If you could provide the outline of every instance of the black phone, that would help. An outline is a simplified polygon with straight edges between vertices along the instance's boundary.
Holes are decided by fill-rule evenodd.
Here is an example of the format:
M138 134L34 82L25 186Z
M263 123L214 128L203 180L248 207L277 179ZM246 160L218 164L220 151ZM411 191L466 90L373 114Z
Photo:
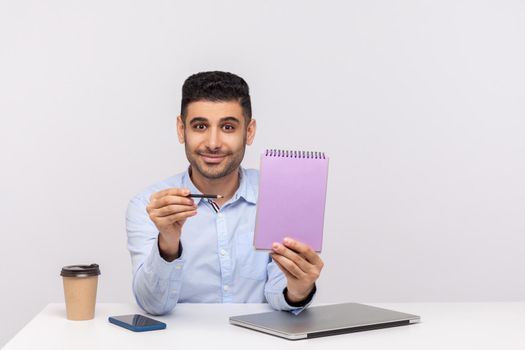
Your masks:
M132 315L111 316L108 318L109 322L127 329L135 332L139 332L166 329L166 324L157 320L138 314L130 314Z

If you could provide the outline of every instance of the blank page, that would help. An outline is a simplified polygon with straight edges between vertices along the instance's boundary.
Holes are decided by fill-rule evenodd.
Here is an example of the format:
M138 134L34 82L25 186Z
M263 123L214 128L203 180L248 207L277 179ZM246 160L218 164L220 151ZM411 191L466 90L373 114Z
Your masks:
M254 241L255 248L261 250L270 250L273 242L282 242L285 237L289 237L304 242L318 252L322 250L322 243L328 171L328 159L322 152L267 150L261 157L260 173Z

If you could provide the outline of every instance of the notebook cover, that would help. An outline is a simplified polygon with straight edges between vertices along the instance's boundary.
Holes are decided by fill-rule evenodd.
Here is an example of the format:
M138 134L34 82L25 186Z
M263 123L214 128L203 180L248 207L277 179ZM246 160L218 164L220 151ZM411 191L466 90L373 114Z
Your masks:
M254 242L255 249L262 250L271 250L272 242L282 242L286 236L304 242L320 253L322 245L328 170L328 158L322 152L267 150L261 157L259 187L256 215Z

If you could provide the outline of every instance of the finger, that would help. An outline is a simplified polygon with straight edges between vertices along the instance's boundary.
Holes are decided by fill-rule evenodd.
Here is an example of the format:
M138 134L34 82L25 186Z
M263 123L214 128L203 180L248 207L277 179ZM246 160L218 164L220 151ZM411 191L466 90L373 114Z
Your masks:
M298 253L311 263L317 266L321 266L322 262L320 258L316 252L312 248L306 244L302 242L286 237L283 242L286 247L289 248Z
M292 250L279 243L275 243L272 245L272 249L276 254L284 256L291 260L303 271L307 273L314 267L313 265L298 254Z
M180 205L171 205L152 210L151 215L157 217L164 217L179 213L181 213L189 211L193 211L197 210L195 206Z
M196 209L195 211L189 211L175 214L168 216L162 217L158 219L159 224L163 225L166 224L172 224L176 222L184 220L188 218L197 214L197 213Z
M294 276L280 264L277 260L272 257L273 261L285 275L287 279L291 279L293 280L298 279Z
M190 194L190 190L187 188L168 188L164 190L162 190L152 194L150 198L150 202L153 199L157 199L167 195L184 196L186 196Z
M273 256L274 261L276 261L293 276L298 279L304 279L306 274L291 260L281 255L275 254Z
M157 198L152 199L149 204L150 208L154 208L155 209L170 205L176 204L192 206L196 203L193 200L193 199L182 196L172 195L165 195L165 196Z

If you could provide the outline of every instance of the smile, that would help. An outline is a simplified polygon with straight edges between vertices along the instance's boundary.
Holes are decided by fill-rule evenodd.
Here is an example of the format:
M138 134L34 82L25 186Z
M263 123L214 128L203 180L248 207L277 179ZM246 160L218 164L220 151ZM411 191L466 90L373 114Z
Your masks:
M209 163L217 164L221 162L225 157L226 159L226 155L212 155L200 154L200 155L204 161L204 162Z

